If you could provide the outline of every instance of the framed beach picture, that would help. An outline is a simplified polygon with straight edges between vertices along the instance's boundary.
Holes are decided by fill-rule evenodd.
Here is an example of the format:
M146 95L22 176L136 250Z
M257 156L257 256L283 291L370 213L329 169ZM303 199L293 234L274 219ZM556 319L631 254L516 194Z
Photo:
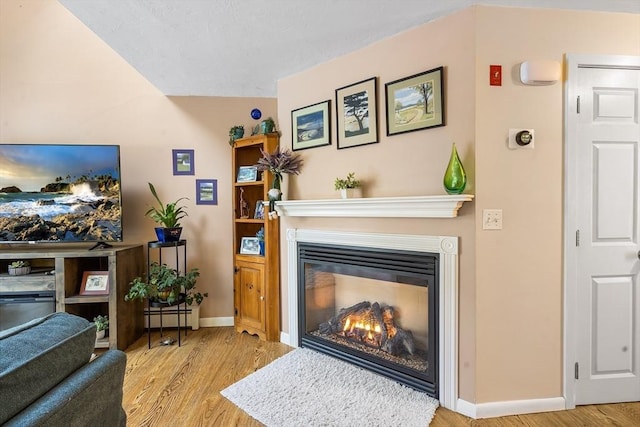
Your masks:
M217 205L217 179L196 179L196 204L201 205Z
M298 109L291 112L292 133L292 150L294 151L328 145L330 145L331 132L329 111L330 109L330 99L322 102Z
M109 295L109 288L108 271L86 271L83 273L83 277L80 291L80 295Z
M337 144L337 148L340 149L375 143L378 142L377 111L377 78L374 77L336 90Z
M172 149L173 169L173 175L195 175L194 162L194 150L190 149Z
M446 125L445 124L443 66L434 69L385 84L386 100L387 135L392 135Z

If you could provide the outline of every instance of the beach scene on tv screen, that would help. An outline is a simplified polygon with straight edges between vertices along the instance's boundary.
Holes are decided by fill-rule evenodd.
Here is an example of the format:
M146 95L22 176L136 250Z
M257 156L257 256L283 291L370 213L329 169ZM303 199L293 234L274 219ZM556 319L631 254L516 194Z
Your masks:
M46 145L0 144L0 241L122 241L121 184L120 180L119 147L114 145Z

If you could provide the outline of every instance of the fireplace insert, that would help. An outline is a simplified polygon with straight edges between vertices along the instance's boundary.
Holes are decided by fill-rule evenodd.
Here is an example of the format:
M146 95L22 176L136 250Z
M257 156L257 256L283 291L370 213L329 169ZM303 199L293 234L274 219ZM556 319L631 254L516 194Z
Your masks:
M438 278L439 254L374 248L307 243L300 243L298 247L299 345L336 357L390 378L438 398Z

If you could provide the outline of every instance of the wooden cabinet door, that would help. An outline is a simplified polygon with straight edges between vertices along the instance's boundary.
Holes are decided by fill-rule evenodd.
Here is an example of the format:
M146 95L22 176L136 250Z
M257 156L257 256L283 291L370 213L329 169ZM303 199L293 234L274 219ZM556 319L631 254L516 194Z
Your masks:
M264 265L262 264L236 260L236 271L235 276L234 291L236 326L238 331L246 331L250 333L263 333L266 329L265 299L264 290Z

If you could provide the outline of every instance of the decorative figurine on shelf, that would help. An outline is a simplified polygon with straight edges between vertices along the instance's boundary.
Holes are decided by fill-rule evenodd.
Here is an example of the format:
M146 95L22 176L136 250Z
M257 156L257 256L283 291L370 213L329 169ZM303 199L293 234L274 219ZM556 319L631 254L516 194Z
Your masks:
M242 187L240 190L240 198L239 202L240 212L240 217L241 219L245 219L249 218L249 206L248 202L244 199L244 190Z
M258 240L259 244L260 251L260 255L265 255L265 248L264 231L264 227L261 227L259 231L255 235Z
M268 215L269 219L273 219L278 215L274 210L275 206L275 202L282 199L281 183L283 179L283 174L293 174L298 175L303 162L299 155L292 153L289 149L281 150L278 145L273 153L269 153L261 149L262 157L258 161L256 166L259 171L269 171L273 176L272 188L268 191L269 205L269 211Z

